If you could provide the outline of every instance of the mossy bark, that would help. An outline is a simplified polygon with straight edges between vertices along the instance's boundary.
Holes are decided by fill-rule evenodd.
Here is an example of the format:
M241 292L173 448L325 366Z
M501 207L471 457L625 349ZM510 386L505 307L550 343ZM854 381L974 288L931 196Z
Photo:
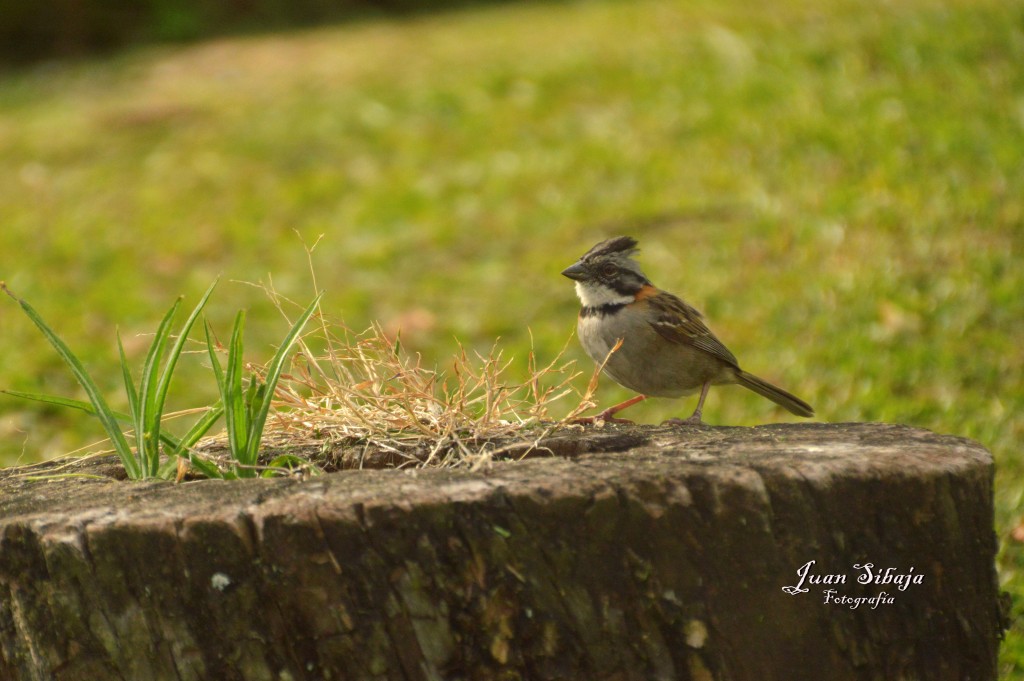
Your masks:
M481 470L343 471L304 480L199 481L180 485L72 478L27 481L19 468L0 472L0 679L402 679L645 679L742 680L995 679L1000 620L994 558L991 455L973 442L898 426L806 424L740 428L662 428L619 426L560 435L565 456L493 463ZM908 576L907 583L857 583L865 563ZM827 589L849 599L888 594L889 602L824 603ZM806 592L787 594L810 560ZM116 467L104 460L79 466L105 475Z

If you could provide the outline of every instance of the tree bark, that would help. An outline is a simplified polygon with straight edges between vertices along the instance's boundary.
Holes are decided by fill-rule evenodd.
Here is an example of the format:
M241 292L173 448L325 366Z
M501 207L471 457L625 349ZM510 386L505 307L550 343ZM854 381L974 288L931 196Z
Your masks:
M1001 619L996 578L991 455L977 443L906 427L876 424L795 424L747 428L614 426L560 434L544 443L561 456L493 462L479 469L347 470L305 479L131 483L112 479L117 467L108 460L82 462L73 470L102 477L38 479L48 467L0 471L0 679L135 679L380 679L800 680L995 679Z

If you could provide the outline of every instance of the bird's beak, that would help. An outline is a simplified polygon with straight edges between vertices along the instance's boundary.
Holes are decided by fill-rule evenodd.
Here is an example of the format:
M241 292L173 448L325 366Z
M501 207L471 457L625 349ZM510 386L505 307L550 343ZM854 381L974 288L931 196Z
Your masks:
M586 268L581 263L577 262L561 272L562 275L573 280L579 281L584 279L586 275Z

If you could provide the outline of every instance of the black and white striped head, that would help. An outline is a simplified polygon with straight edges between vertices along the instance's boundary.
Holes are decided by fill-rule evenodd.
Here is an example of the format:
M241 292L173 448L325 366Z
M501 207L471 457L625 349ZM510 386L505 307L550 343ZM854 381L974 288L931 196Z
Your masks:
M634 301L636 294L646 285L652 284L643 273L638 263L630 257L638 251L636 239L626 236L620 236L598 243L575 263L561 273L576 282L576 291L584 308L598 308L623 305Z

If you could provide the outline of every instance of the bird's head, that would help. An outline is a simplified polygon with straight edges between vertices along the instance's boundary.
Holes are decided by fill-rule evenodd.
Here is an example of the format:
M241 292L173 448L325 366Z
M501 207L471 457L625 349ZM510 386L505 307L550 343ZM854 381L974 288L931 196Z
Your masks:
M561 273L576 282L576 291L584 307L600 307L608 305L622 305L633 301L637 292L644 286L652 284L642 271L639 265L631 256L637 252L637 241L633 237L621 236L600 242L583 255L578 261Z

